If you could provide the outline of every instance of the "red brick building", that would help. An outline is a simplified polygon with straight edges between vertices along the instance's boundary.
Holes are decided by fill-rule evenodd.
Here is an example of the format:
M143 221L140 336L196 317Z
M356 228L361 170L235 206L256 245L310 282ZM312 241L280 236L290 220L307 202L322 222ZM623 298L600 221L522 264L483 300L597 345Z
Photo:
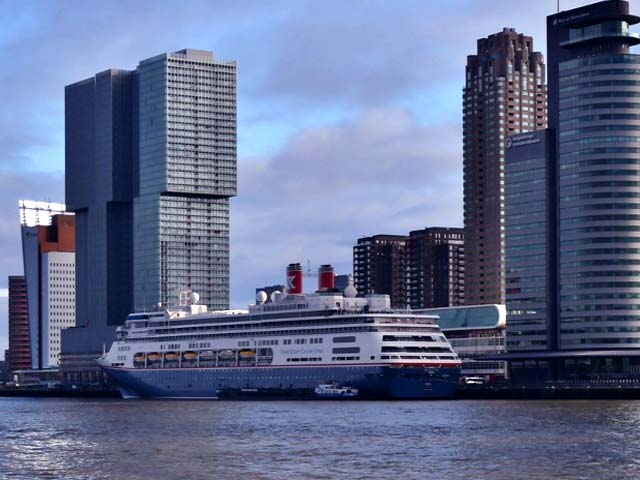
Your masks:
M26 281L24 276L9 276L9 297L8 301L9 315L9 367L11 371L22 369L28 369L32 367L30 345L29 319L28 315Z

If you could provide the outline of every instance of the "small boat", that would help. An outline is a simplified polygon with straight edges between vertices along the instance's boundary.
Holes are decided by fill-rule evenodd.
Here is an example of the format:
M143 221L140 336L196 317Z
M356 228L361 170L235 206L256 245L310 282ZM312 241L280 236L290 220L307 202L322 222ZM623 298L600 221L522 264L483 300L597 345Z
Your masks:
M172 361L177 361L179 358L179 354L175 352L169 352L165 353L165 360Z
M233 350L227 349L229 350L223 350L219 352L219 357L224 358L231 358L235 357L235 353Z
M196 361L198 356L197 353L192 351L188 351L183 353L183 359L189 361Z
M352 387L344 386L339 386L336 384L320 384L315 388L314 392L318 398L329 398L333 399L350 398L354 398L358 397L359 393L358 389Z
M134 356L134 362L138 362L142 363L145 361L146 355L143 353L139 353Z
M239 353L240 357L245 358L252 358L256 356L256 354L255 350L241 350Z
M215 359L216 355L217 354L213 351L210 350L200 351L200 359L203 360L211 360Z

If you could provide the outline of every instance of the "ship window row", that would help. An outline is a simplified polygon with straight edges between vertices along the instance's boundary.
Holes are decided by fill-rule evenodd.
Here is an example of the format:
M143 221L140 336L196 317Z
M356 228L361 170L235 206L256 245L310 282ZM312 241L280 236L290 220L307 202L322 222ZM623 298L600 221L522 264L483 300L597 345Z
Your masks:
M170 333L193 332L207 330L218 330L245 329L288 327L306 326L320 324L352 324L373 323L374 319L350 318L343 318L319 318L307 320L293 321L281 321L269 322L251 321L251 323L226 323L233 319L224 319L217 325L211 323L215 320L210 319L200 322L197 322L203 326L193 326L196 322L191 322L184 326L176 325L175 322L169 322L168 326L158 327L151 333Z
M401 359L406 360L420 360L418 359L427 360L445 359L450 360L458 360L454 355L430 356L422 356L414 355L410 356L406 355L401 356L395 355L382 355L381 358L383 360L397 360Z
M423 347L411 346L397 347L383 346L381 350L382 353L400 352L413 353L428 353L449 352L453 351L448 347Z
M405 326L389 327L357 326L350 326L346 327L342 327L299 330L277 330L260 332L260 336L273 335L281 336L286 335L300 335L304 334L309 335L354 332L408 332L425 333L432 330L428 327ZM245 337L253 332L239 331L235 332L208 334L204 333L200 334L196 334L198 338L214 338ZM162 336L147 336L136 338L131 336L128 341L167 341L167 335ZM194 334L188 335L172 335L170 339L177 340L193 340Z
M287 357L286 362L318 362L322 361L322 357L302 357L300 358L288 358Z
M436 341L446 342L445 337L441 336L437 338L432 336L416 336L418 335L410 336L386 335L384 335L382 339L384 343L385 342L438 342Z
M336 356L338 357L332 357L332 360L335 361L353 361L360 360L360 357L358 356L350 356L346 357L340 356Z
M353 320L345 319L336 319L336 321L329 322L325 320L319 320L315 322L305 322L302 324L287 322L276 322L267 325L261 324L248 325L244 324L215 326L189 327L185 328L166 328L151 330L150 334L165 335L188 333L197 336L199 332L203 332L221 330L237 330L238 332L231 332L225 336L247 335L254 334L252 330L259 329L285 327L307 327L304 329L288 330L278 333L271 331L260 332L259 335L289 334L299 335L319 333L334 333L337 331L359 331L358 328L365 328L361 331L397 331L405 328L416 329L411 331L427 332L428 331L439 332L438 326L415 326L405 327L393 326L386 330L378 326L379 330L369 330L365 327L352 327L348 330L337 330L329 328L309 330L307 324L311 323L311 325L319 323L336 325L355 324L361 323ZM354 339L347 340L334 340L334 343L343 343L356 341ZM321 340L313 343L322 343Z

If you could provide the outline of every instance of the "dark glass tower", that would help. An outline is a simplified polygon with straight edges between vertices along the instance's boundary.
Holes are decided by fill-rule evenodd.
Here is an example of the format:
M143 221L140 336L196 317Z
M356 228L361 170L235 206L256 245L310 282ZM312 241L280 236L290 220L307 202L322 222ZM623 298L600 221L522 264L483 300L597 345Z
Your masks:
M67 210L76 214L76 325L108 326L122 324L133 307L133 256L132 233L133 167L132 105L134 78L133 72L121 70L107 70L85 80L65 87L65 146L66 152L65 199Z
M557 250L555 258L559 290L553 328L557 337L557 348L562 350L640 348L640 56L630 54L630 47L640 43L638 36L629 31L629 26L640 22L639 18L630 14L628 1L608 0L548 17L549 103L549 126L554 130L557 147L552 157L557 183Z

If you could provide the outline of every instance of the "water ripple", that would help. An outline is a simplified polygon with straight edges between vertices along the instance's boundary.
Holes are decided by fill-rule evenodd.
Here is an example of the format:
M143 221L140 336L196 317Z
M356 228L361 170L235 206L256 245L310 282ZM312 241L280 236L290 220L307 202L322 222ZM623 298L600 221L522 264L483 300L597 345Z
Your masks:
M629 401L560 401L342 402L183 402L0 398L0 479L135 480L149 478L191 480L216 478L279 479L366 479L394 476L406 480L432 478L489 480L590 479L640 479L640 461L636 450L640 428L640 403Z

